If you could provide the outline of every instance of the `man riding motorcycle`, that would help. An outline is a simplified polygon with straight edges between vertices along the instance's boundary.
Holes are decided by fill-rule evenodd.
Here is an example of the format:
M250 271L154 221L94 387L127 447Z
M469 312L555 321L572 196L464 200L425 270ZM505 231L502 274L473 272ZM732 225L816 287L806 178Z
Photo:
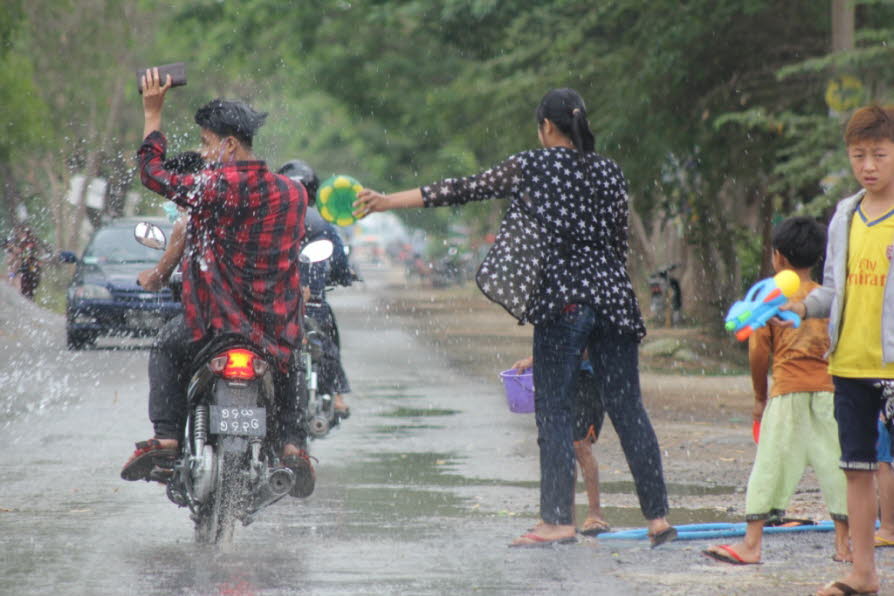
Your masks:
M323 334L322 348L323 356L320 372L319 391L333 396L333 408L338 418L345 419L350 416L350 409L345 402L344 395L351 391L340 357L340 342L337 324L332 310L326 299L326 285L349 285L358 278L350 266L343 242L335 227L324 219L314 207L316 195L320 182L315 170L302 160L296 159L285 163L277 172L301 184L308 190L309 201L305 219L305 243L326 239L333 243L333 256L323 263L301 264L301 279L307 305L306 314L318 324Z
M184 316L173 319L161 329L149 356L149 414L155 430L154 438L141 442L120 473L125 480L148 479L154 468L163 466L176 456L186 416L186 390L192 359L216 334L237 333L252 342L275 364L275 380L282 440L282 461L296 476L290 495L302 498L312 493L316 478L306 450L306 433L299 420L292 353L300 341L300 282L297 256L303 236L307 194L303 187L284 176L273 174L264 162L256 159L252 150L252 138L267 117L241 102L215 99L198 110L194 118L200 129L203 159L213 166L196 174L177 174L164 168L166 138L160 131L164 95L171 86L170 76L163 84L154 68L143 75L144 140L138 154L142 184L189 210L185 250L182 262Z

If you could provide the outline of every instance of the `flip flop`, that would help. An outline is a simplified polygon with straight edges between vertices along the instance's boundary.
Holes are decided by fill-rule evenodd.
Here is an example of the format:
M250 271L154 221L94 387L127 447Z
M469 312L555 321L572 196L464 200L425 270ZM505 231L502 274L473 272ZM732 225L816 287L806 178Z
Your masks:
M579 531L580 534L587 536L596 536L602 533L611 532L611 527L606 521L596 521L588 526L585 524Z
M122 469L120 475L125 481L150 480L150 474L157 466L163 468L171 468L171 462L178 454L179 448L163 448L158 440L153 438L146 441L142 441L135 444L136 449Z
M874 537L874 544L875 548L894 547L894 541L890 541L881 537L877 533Z
M841 592L841 596L877 596L879 592L860 592L856 590L849 585L839 581L835 581L825 585L823 589L834 588Z
M294 478L294 482L289 494L293 497L298 498L305 498L309 496L313 493L315 486L315 471L311 460L318 461L317 459L307 454L305 450L301 450L299 454L292 454L284 456L281 461L283 466L287 467L293 472Z
M555 539L547 539L532 532L528 532L519 537L517 540L528 540L531 542L514 542L509 544L509 547L516 548L547 547L556 544L570 544L578 542L576 536L566 537Z
M668 542L675 540L678 536L678 532L672 525L666 529L654 535L648 534L651 544L651 548L656 548Z
M734 565L755 565L761 563L752 563L745 561L730 545L717 545L717 548L721 549L725 552L717 552L707 549L702 551L703 554L709 557L722 562Z

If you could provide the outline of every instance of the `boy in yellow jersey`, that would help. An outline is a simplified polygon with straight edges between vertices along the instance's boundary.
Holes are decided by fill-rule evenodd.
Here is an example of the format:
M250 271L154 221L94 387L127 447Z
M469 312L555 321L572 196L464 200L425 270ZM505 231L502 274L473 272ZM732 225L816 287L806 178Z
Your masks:
M835 387L835 412L842 455L840 467L845 470L853 565L846 577L827 585L817 592L818 596L878 593L880 583L874 559L874 525L876 513L877 421L880 410L891 412L894 402L888 403L894 384L894 282L889 281L888 270L894 251L894 109L871 106L857 110L850 119L845 130L846 147L853 173L862 188L860 192L839 202L829 226L823 285L810 293L802 303L789 303L789 309L806 318L829 317L830 353L829 368Z
M731 545L714 545L702 552L722 562L740 564L760 564L763 528L769 518L783 514L808 464L814 469L835 526L835 561L849 561L851 557L848 532L845 476L838 466L841 454L833 408L833 384L825 355L830 345L826 319L808 319L796 329L773 326L760 327L749 337L749 356L755 401L753 413L755 421L761 422L760 439L746 494L746 534L741 542ZM818 284L810 278L811 268L819 261L827 242L822 225L807 217L794 217L781 222L774 231L772 239L772 263L775 271L792 270L799 276L801 286L791 300L803 300ZM767 374L772 356L772 386L768 392Z

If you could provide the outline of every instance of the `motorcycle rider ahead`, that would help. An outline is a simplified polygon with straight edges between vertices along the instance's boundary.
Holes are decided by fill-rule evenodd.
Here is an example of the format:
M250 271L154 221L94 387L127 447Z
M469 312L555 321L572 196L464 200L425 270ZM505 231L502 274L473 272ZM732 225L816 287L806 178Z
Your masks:
M350 409L344 401L344 395L352 391L340 359L340 342L337 324L331 307L326 300L326 286L331 284L347 286L358 279L350 265L343 242L334 225L324 220L314 207L316 194L320 182L315 170L302 160L294 159L285 163L277 172L303 185L308 191L309 196L305 222L305 244L325 238L333 243L333 253L331 258L321 263L301 265L302 288L305 292L306 314L318 324L323 335L322 348L323 355L320 372L320 392L332 395L335 415L344 420L350 416Z
M192 359L215 335L235 333L254 343L276 366L275 380L282 440L282 461L296 475L291 496L306 497L314 490L314 472L305 449L307 435L299 422L292 353L300 341L299 309L300 289L298 254L303 235L307 195L303 187L284 176L275 175L252 153L252 138L267 117L241 102L215 99L199 109L194 118L200 129L203 159L213 166L196 174L179 175L163 168L167 140L160 130L164 95L171 86L170 76L163 85L155 68L143 75L144 140L138 154L142 184L189 210L185 253L182 263L184 316L173 319L160 330L149 358L149 414L155 430L154 438L141 442L120 473L125 480L147 479L154 468L176 457L186 415L186 390Z

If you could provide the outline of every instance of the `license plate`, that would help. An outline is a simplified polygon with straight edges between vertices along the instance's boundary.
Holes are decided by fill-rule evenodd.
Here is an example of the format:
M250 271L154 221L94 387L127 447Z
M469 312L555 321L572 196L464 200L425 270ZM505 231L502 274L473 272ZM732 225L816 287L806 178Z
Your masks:
M213 434L218 434L262 437L266 435L266 412L265 408L224 407L211 405L210 410L210 426L209 431Z

